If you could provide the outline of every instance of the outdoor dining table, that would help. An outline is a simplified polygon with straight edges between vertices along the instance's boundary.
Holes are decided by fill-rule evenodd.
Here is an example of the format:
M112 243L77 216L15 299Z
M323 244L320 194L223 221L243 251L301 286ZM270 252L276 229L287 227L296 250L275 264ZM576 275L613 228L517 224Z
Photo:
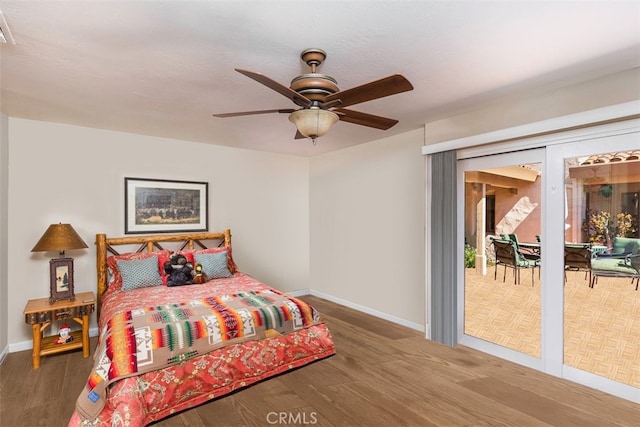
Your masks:
M535 259L539 261L540 255L541 254L540 249L540 242L523 242L519 243L519 247L523 256L530 259Z
M518 246L525 248L536 250L539 250L540 248L540 243L538 242L523 242L518 244L520 245Z

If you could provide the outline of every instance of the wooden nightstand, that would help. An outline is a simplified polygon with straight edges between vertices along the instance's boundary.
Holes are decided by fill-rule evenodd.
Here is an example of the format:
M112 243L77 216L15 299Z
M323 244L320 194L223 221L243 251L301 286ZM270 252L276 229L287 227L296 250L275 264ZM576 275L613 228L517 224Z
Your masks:
M96 301L94 292L84 292L75 295L75 300L63 300L50 303L48 298L29 300L24 310L26 324L32 325L33 341L33 349L32 356L34 369L40 368L40 356L54 354L74 349L82 348L84 358L89 357L90 353L89 342L89 328L90 316L94 309ZM70 318L82 326L82 331L70 332L74 340L60 345L55 342L58 336L43 337L43 331L55 320L69 319Z

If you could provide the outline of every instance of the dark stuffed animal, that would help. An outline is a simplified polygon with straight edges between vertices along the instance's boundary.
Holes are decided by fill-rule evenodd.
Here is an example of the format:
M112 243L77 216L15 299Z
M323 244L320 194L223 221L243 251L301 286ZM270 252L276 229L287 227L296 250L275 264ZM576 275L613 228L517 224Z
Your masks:
M166 285L169 286L174 286L189 285L193 283L193 269L191 264L184 255L178 253L172 255L170 261L166 261L164 264L164 272L169 275Z

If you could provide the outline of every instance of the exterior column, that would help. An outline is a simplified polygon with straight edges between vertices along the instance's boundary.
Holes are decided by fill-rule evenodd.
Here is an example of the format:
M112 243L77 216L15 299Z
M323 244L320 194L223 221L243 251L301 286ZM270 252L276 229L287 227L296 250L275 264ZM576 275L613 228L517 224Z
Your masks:
M482 183L478 184L479 188L478 192L479 194L478 201L476 205L476 253L475 266L476 272L484 276L487 274L485 241L486 235L486 184Z

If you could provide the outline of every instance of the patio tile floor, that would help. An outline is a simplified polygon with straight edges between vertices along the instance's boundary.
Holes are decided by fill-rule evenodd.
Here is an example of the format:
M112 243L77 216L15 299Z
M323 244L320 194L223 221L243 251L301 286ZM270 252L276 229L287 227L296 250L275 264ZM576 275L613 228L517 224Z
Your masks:
M629 279L600 277L594 288L590 288L583 272L568 272L565 287L565 346L564 357L567 365L640 388L640 291L636 291ZM521 283L514 286L512 272L508 270L506 281L502 281L502 268L498 268L498 279L494 280L494 268L489 266L487 276L482 276L473 269L466 269L465 333L537 357L541 356L540 337L540 281L536 270L535 285L531 287L531 276L529 271L521 271Z

